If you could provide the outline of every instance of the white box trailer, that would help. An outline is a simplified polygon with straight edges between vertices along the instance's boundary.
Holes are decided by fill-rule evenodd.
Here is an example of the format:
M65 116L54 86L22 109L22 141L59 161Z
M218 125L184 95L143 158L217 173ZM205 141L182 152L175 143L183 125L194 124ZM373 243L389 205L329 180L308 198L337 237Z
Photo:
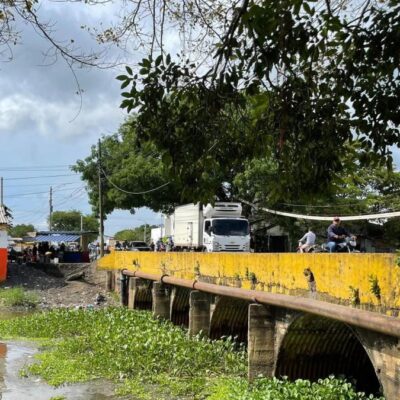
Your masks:
M163 227L158 227L156 228L152 228L151 231L151 241L153 241L153 243L156 243L157 241L165 236L165 228Z
M176 207L175 211L169 218L171 222L171 237L172 235L176 247L189 248L198 248L202 246L202 236L201 232L202 226L202 215L200 206L200 202L196 204L189 204Z
M165 226L169 226L169 234L173 239L176 250L215 251L249 251L250 247L250 242L249 225L247 219L241 217L242 208L240 203L219 202L213 206L209 204L203 208L200 203L183 205L175 208L174 213L165 218Z

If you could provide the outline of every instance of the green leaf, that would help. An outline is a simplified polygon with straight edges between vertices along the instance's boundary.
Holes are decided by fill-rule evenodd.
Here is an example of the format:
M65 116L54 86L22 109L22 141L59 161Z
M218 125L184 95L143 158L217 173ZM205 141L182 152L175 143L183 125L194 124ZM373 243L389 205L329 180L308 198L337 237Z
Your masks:
M130 83L130 80L127 80L121 84L121 89L123 89L127 87Z
M160 55L156 58L155 63L155 65L158 66L161 64L163 57L164 56Z

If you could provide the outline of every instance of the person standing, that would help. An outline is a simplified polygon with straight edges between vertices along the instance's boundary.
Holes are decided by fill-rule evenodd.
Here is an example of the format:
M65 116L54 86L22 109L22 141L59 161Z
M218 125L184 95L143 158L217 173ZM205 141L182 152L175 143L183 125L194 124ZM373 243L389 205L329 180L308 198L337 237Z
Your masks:
M174 243L172 237L170 236L169 235L166 246L164 247L166 247L166 251L168 252L172 251L174 247Z
M37 262L38 259L37 254L38 256L38 248L35 243L33 246L32 251L32 260L33 262Z

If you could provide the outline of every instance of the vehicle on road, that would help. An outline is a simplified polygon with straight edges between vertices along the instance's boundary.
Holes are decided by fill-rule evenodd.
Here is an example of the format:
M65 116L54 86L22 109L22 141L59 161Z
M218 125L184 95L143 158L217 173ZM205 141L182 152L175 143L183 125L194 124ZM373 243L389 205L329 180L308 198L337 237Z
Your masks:
M165 234L172 237L174 242L174 250L179 251L194 251L217 252L225 251L246 252L250 251L250 234L249 223L247 219L241 216L242 212L242 207L240 203L218 202L213 205L209 204L203 207L200 203L194 204L189 204L176 207L173 213L165 218Z
M151 251L150 245L149 247L146 242L142 241L132 241L131 243L130 241L130 246L129 246L131 251Z

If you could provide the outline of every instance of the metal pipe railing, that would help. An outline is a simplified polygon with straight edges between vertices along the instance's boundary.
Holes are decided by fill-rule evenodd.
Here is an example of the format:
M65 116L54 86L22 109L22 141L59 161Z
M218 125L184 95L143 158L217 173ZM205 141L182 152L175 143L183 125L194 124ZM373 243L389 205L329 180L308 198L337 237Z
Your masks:
M240 299L246 301L275 306L313 314L318 316L336 320L357 327L381 333L389 336L400 337L400 319L373 312L348 307L312 299L281 294L276 294L252 290L247 290L190 280L172 277L167 275L160 275L150 274L140 271L131 271L124 269L122 273L129 276L155 281L160 281L166 284L184 287L205 292L212 294Z

